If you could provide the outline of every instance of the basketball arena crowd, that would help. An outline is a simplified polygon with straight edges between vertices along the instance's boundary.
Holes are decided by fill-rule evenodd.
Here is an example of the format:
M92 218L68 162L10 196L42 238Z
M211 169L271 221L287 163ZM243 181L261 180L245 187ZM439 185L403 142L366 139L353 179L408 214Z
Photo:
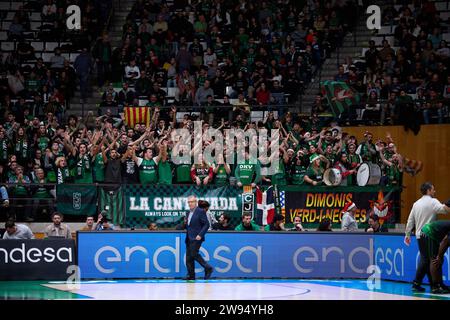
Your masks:
M422 124L447 122L450 93L450 76L448 70L450 50L442 35L448 24L440 18L433 2L413 1L412 9L403 1L385 5L382 12L383 23L396 22L394 33L396 51L386 39L379 48L373 40L361 60L345 56L346 63L338 67L334 80L346 82L362 96L361 102L338 117L331 116L327 96L318 94L309 113L302 112L301 101L303 93L310 83L317 81L323 64L342 44L344 37L356 31L358 1L285 0L269 1L178 1L136 0L123 25L121 44L113 48L109 32L97 26L109 24L107 13L112 11L112 1L46 0L26 3L16 11L8 31L8 40L17 44L14 51L0 53L0 174L2 205L14 210L14 202L26 197L30 201L55 198L55 185L64 183L83 184L172 184L253 186L260 185L323 185L325 169L336 168L343 178L340 185L355 186L358 168L365 162L376 164L381 168L380 184L384 186L402 186L402 174L411 170L390 135L375 138L368 127L363 136L353 136L345 132L345 127L356 122L356 109L363 109L360 125L404 124L417 132ZM280 143L278 165L274 174L267 174L270 164L250 163L248 142L245 152L245 167L223 161L174 164L171 158L174 144L171 134L174 129L187 128L193 135L194 121L202 121L202 129L279 129ZM71 43L72 48L56 47L48 62L35 55L35 49L26 38L30 27L29 10L37 8L47 28L40 31L33 43L51 38ZM83 13L81 30L64 33L65 9L70 4L80 5ZM124 108L150 106L149 122L127 123ZM86 115L68 114L78 100L87 106ZM202 149L213 143L213 139L196 141L192 135L192 145ZM68 50L77 50L78 54L72 62L62 55ZM85 100L94 93L102 97L91 107ZM28 221L32 221L34 213L22 212ZM169 91L174 93L172 100L167 97ZM259 118L252 115L259 110Z

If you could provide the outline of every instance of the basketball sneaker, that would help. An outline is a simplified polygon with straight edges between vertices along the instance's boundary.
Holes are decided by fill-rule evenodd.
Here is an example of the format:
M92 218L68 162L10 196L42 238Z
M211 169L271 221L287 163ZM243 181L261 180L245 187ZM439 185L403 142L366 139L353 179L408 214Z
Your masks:
M419 283L414 281L412 287L412 291L415 292L424 292L426 291L425 288L422 287Z

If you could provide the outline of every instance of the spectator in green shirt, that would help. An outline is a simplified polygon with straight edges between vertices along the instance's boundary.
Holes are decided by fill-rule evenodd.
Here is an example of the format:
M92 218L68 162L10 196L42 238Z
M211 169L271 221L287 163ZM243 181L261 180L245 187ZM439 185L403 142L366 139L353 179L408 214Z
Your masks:
M188 184L192 183L191 174L191 165L192 167L191 157L189 157L189 159L184 160L178 159L174 165L175 167L174 171L176 183L179 184ZM185 145L181 145L177 150L178 151L173 152L175 150L172 150L172 156L173 157L177 156L177 152L179 157L188 153L188 149ZM173 161L174 157L172 160Z
M28 198L30 180L28 176L24 175L24 169L20 166L16 166L14 174L9 178L8 183L13 184L11 188L12 192L11 191L13 202L12 200L11 212L12 216L15 217L25 212L27 221L31 221L31 217L27 214L29 211L27 207L30 201L22 198Z
M214 165L213 174L214 172L214 184L219 186L223 186L228 184L229 180L229 177L231 173L231 169L229 165L225 162L223 158L223 154L219 154L219 159L218 164Z
M98 151L101 148L97 145L95 145L91 148L93 148L95 156L94 155L93 164L93 168L94 178L95 182L99 183L103 183L105 179L105 164L102 153Z
M53 185L48 185L48 181L45 176L44 170L41 168L37 168L39 169L35 169L35 180L32 182L38 185L31 186L31 190L33 201L32 213L29 220L34 219L40 211L41 212L51 214L51 209L53 202L53 197L50 192L50 191L54 189Z
M242 221L237 227L236 225L235 231L260 231L260 227L252 220L252 216L251 213L244 213L242 217Z
M205 34L207 31L208 26L206 22L205 17L203 14L200 14L197 21L194 24L195 37L203 38L205 35Z
M379 155L384 165L385 184L389 186L397 185L401 185L403 166L403 160L400 154L396 153L388 160L380 149Z
M144 152L144 158L137 157L133 152L133 159L139 167L139 175L141 184L156 184L158 180L158 164L160 160L162 155L161 153L162 149L160 147L160 155L153 157L153 149L147 148Z
M39 127L37 134L36 132L36 137L35 139L37 146L41 151L45 152L46 149L49 148L50 138L49 136L46 128L45 125L41 124Z
M75 183L93 183L92 164L93 154L94 150L92 148L88 154L88 148L85 143L81 143L78 149L74 147L73 150L73 161L72 165L75 170L74 173Z
M365 132L364 135L364 140L358 147L356 153L360 155L363 161L368 162L376 163L377 155L376 147L375 146L373 142L372 143L373 135L369 132Z
M55 165L53 169L49 171L47 177L49 182L54 183L60 184L70 182L74 181L73 180L73 175L71 175L70 170L68 166L66 158L63 156L56 158L55 162Z
M161 159L158 165L158 183L161 184L172 184L172 169L169 160L167 149L167 140L163 140L162 143L160 147L161 151Z
M250 185L254 188L261 180L261 176L260 174L261 170L260 162L257 159L256 162L251 160L249 154L248 149L245 152L245 162L236 164L235 175L238 187L242 187L244 185Z
M5 130L1 128L0 133L0 166L5 167L8 161L8 157L11 152L11 145L10 140L6 137Z
M324 161L327 169L329 166L329 160L322 155L314 154L310 156L310 164L308 168L304 177L305 182L306 182L314 186L319 185L323 183L323 174L325 170L322 166L320 162Z
M297 156L294 159L294 163L291 167L290 177L291 181L292 184L297 185L301 185L305 182L304 177L306 173L307 167L307 166L303 160L304 153L301 149L297 152Z

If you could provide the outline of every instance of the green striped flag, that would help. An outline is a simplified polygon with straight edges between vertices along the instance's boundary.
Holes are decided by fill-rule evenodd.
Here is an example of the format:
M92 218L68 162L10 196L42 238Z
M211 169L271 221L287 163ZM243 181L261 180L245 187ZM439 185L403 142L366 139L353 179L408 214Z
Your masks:
M339 81L327 81L322 82L322 94L326 97L332 111L335 117L338 117L344 111L349 109L350 106L359 104L360 100L360 96L358 92L351 88L347 83Z
M58 184L56 189L57 197L57 210L62 213L68 215L92 215L96 213L97 209L97 187L94 185L82 185L62 184Z
M115 188L117 187L104 187L99 189L99 206L102 210L106 209L108 218L111 219L113 224L119 226L124 226L125 222L124 195L121 187Z

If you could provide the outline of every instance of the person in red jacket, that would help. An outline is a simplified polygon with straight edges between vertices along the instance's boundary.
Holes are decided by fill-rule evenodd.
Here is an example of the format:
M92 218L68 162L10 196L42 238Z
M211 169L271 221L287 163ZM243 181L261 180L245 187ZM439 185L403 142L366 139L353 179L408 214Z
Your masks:
M349 162L348 157L346 153L341 153L339 157L334 166L334 168L338 169L341 173L342 179L341 185L352 185L353 180L355 180L356 176L357 170L352 168L352 164Z
M258 89L256 91L256 98L257 102L261 105L266 105L269 103L271 94L267 87L265 83L262 83Z
M199 155L199 164L193 164L191 168L191 178L192 180L197 186L206 185L210 184L213 180L213 167L207 163L204 159L202 155Z

